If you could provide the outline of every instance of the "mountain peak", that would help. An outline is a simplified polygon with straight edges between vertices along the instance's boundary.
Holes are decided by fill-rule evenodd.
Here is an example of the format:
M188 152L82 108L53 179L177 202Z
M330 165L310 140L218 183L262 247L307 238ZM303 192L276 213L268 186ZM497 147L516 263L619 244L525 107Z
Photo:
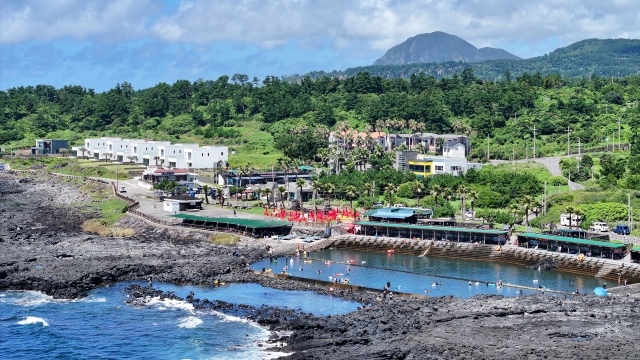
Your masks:
M478 62L487 60L508 59L520 59L520 58L502 49L499 49L486 47L479 49L468 42L457 36L439 31L435 32L420 34L410 38L404 42L391 48L384 56L374 62L374 65L392 65L416 63L443 62L449 61L474 62Z

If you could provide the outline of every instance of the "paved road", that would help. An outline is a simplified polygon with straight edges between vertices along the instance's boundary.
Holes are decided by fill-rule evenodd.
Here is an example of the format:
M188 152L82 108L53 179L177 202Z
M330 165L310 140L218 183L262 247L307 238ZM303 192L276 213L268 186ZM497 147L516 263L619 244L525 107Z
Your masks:
M565 156L550 157L546 157L527 160L517 160L514 162L523 163L530 161L534 161L545 165L550 172L554 176L559 176L563 177L562 172L559 165L560 159L569 157L573 157L574 155L569 156L565 155ZM569 185L570 190L584 190L586 186L574 182L570 180ZM506 163L510 161L505 160L492 160L491 163L495 164Z

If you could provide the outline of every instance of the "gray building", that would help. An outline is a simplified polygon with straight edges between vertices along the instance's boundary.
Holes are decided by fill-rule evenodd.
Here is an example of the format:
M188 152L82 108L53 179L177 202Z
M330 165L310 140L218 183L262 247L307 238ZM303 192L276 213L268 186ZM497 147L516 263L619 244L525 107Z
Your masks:
M394 168L399 171L407 172L408 170L409 161L413 161L417 160L418 151L396 151L395 154Z
M31 148L31 154L34 155L55 154L59 154L61 149L68 149L68 140L59 140L43 139L41 140L36 140L36 146Z

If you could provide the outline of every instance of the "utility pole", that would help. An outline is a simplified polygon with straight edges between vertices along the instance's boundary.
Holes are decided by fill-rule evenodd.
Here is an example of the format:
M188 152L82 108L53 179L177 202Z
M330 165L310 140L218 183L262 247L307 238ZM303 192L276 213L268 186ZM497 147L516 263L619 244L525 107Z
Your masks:
M536 128L534 123L533 132L533 157L535 160L536 156Z
M628 194L628 223L630 228L631 228L632 220L631 201L630 203L630 194Z
M619 147L619 151L621 151L621 136L620 138L621 130L621 119L619 116L618 123L618 139Z
M116 193L119 193L119 188L118 171L118 163L116 160Z
M487 160L490 160L490 138L488 134L487 137Z
M568 135L567 142L568 140L567 145L567 155L569 155L571 154L570 147L570 134L572 131L568 125L567 130L564 131L567 132L567 137Z
M512 143L512 163L514 163L515 159L515 147Z
M526 152L525 150L526 156L526 160L528 163L528 140L526 140L525 142Z
M543 207L543 215L546 215L547 207L547 183L545 180L544 185L544 190Z

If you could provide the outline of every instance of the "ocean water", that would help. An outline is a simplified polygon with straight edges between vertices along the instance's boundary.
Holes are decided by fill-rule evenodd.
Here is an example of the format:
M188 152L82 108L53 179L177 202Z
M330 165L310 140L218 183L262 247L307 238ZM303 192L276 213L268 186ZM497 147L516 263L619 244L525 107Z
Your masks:
M495 262L429 257L420 257L408 255L333 249L326 249L310 254L311 258L319 259L305 262L303 257L280 258L275 262L264 259L251 265L252 269L260 271L263 267L279 273L287 266L287 272L294 276L330 281L348 279L350 284L382 289L389 281L391 284L390 290L432 296L450 295L465 298L481 294L501 294L507 296L518 296L518 288L509 286L498 287L486 284L502 280L503 284L509 284L527 287L543 288L565 292L569 295L578 289L581 294L593 292L594 288L602 285L605 280L563 272L533 270L523 267ZM323 260L342 262L354 261L352 265L336 263L327 266ZM523 289L523 294L539 293L539 291ZM609 288L618 284L609 283ZM553 294L547 290L546 294Z
M245 319L208 310L198 311L187 302L152 300L144 308L125 305L126 295L122 290L131 283L119 283L112 287L96 289L87 298L78 300L57 300L38 292L6 291L0 293L0 359L123 359L266 359L282 356L280 352L269 352L262 350L273 345L258 346L271 335L267 330ZM309 292L275 290L252 284L232 284L216 288L154 284L156 288L173 291L178 295L184 297L192 290L198 298L220 299L229 302L260 306L264 304L297 309L319 315L347 313L356 309L360 304Z

